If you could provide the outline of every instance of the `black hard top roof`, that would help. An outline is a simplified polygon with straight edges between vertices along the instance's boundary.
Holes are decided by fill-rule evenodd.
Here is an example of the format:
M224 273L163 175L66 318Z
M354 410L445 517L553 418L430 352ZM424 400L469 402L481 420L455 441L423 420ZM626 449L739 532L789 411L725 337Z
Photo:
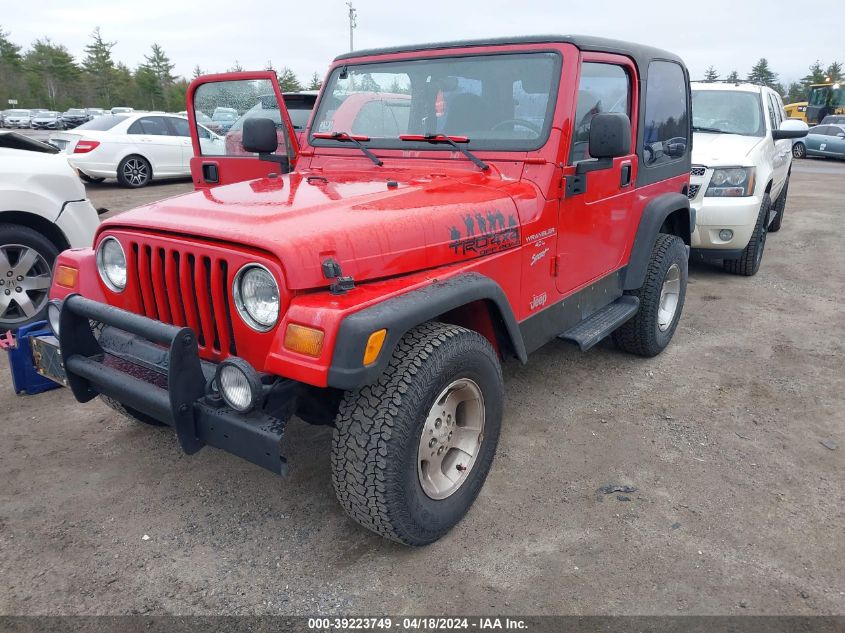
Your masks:
M620 54L633 58L641 72L646 68L649 61L655 59L671 60L683 63L680 57L670 52L649 46L611 39L590 36L572 35L532 35L472 40L464 40L419 44L356 51L337 56L334 61L370 56L451 48L459 48L524 44L569 43L582 50Z

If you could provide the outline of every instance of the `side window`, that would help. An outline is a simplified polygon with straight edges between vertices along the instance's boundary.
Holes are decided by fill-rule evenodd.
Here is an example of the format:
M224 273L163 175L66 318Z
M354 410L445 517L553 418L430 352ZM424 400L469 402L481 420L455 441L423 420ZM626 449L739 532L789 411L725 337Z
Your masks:
M193 97L194 112L197 123L210 130L211 134L203 133L202 128L198 128L201 154L223 156L255 156L245 150L242 143L244 120L254 117L270 118L276 126L279 145L276 153L285 156L288 145L280 108L272 81L265 79L257 80L235 80L207 83L198 86Z
M630 95L631 91L629 77L624 68L614 64L587 62L582 64L569 160L570 164L590 158L588 151L590 126L592 119L596 114L618 112L630 114Z
M768 97L766 100L768 109L768 113L772 131L780 128L777 120L777 116L773 102L772 103L771 95L767 95Z
M172 126L176 136L185 137L190 137L190 127L188 121L185 119L173 117L168 119Z
M144 117L134 122L128 130L128 134L132 134L158 136L170 136L171 134L167 125L167 121L162 117Z
M643 160L648 167L663 164L685 156L688 146L689 115L687 105L687 93L686 82L682 68L678 63L663 61L652 61L649 66L646 91L643 138L644 153Z

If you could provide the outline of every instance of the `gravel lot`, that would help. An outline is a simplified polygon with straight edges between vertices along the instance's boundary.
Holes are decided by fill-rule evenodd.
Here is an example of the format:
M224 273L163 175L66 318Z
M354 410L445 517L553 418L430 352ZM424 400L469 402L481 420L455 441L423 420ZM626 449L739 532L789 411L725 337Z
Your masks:
M78 406L66 389L26 398L12 394L5 355L0 355L0 426L0 614L329 614L456 614L845 614L845 414L845 322L842 297L845 292L845 164L807 160L795 164L783 230L770 236L761 272L753 279L728 276L712 266L693 265L685 311L672 346L657 359L645 360L619 354L607 343L584 355L563 341L546 346L524 367L513 361L505 367L507 402L499 451L489 479L471 513L450 535L428 548L412 550L385 541L348 521L334 500L329 473L330 430L292 422L287 442L292 472L286 480L212 448L191 457L181 455L171 431L127 422L96 401ZM136 204L191 190L190 181L127 191L108 183L88 187L95 204L119 212ZM596 492L605 483L635 486L628 502Z

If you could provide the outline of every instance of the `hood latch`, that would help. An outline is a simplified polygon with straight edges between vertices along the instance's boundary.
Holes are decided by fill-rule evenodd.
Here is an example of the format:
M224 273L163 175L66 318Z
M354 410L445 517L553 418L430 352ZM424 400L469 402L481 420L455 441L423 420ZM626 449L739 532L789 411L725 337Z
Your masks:
M354 288L355 284L353 277L349 276L343 276L340 264L332 258L328 258L322 262L322 271L325 278L334 281L329 287L331 293L337 295L341 295Z

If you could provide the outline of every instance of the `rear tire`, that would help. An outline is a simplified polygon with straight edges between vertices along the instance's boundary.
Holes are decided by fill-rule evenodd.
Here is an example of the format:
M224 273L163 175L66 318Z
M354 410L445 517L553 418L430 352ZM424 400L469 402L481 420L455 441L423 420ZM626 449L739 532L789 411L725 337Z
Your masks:
M392 540L411 546L429 545L444 535L463 518L475 499L489 472L497 445L502 416L503 384L499 360L488 340L476 332L445 323L428 322L409 331L397 345L390 362L375 383L346 394L339 408L332 444L332 480L338 500L349 516L362 526Z
M150 163L144 157L137 155L130 155L125 158L119 163L117 171L117 180L122 186L130 188L138 188L146 186L152 179L152 169Z
M166 424L155 419L141 412L126 406L119 402L105 395L100 395L101 401L109 407L127 418L133 421L153 426L167 426Z
M653 357L664 350L674 335L684 305L688 272L688 259L685 244L681 237L660 233L654 245L643 285L638 290L626 291L626 295L636 296L640 301L639 311L632 318L612 333L614 344L621 350L644 357Z
M800 142L796 142L792 148L792 153L793 157L801 159L806 157L806 146Z
M742 276L753 276L758 272L761 264L768 230L768 215L770 210L771 202L769 195L764 194L754 231L740 258L722 261L724 270L730 273Z
M769 226L767 231L770 233L776 232L780 230L787 200L789 182L789 178L788 176L782 190L775 202L773 207L776 212L775 216Z

